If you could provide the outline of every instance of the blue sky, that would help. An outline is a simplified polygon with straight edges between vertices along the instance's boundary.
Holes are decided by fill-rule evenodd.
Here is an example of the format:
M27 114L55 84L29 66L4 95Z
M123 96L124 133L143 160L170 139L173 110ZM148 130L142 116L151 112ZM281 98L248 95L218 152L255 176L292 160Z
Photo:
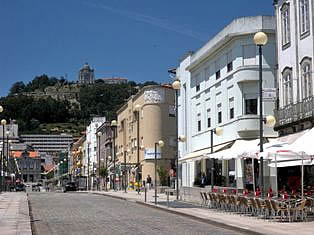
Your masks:
M58 77L67 75L67 80L77 80L78 71L86 61L95 71L95 78L118 76L124 77L137 82L152 80L159 82L169 82L170 80L166 69L176 67L181 56L187 51L196 50L235 18L244 16L265 15L274 15L272 0L222 0L218 1L210 0L196 1L176 0L45 0L0 0L0 81L0 96L7 95L8 91L12 84L18 81L30 82L36 75L45 74Z

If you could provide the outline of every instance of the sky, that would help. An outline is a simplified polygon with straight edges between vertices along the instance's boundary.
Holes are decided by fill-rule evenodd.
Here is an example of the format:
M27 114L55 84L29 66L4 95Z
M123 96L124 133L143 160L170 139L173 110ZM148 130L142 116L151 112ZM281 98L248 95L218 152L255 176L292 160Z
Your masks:
M196 1L180 0L39 0L0 0L0 96L6 96L10 88L15 82L22 81L26 84L36 76L43 74L59 78L64 75L69 81L76 81L78 77L78 70L87 62L95 71L95 78L112 77L123 77L136 82L155 81L160 83L171 82L167 70L178 66L180 58L188 51L195 51L203 45L234 19L245 16L274 15L272 0L200 0Z

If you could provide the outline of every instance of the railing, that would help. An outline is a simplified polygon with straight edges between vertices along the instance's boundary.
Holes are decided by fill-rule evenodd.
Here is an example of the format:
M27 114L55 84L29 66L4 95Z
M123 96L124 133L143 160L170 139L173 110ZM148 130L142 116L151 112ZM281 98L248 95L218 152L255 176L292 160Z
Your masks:
M276 127L282 126L285 125L299 121L305 119L312 117L314 117L313 113L314 105L314 97L312 96L313 97L308 97L299 102L292 104L290 104L278 110L274 111L277 122L276 123Z

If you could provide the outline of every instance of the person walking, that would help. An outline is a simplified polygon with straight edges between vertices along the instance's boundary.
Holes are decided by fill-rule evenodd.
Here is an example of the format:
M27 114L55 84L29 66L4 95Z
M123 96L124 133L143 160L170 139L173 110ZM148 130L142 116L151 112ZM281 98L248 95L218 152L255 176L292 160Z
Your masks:
M150 175L148 175L146 181L147 186L150 191L151 187L152 180Z

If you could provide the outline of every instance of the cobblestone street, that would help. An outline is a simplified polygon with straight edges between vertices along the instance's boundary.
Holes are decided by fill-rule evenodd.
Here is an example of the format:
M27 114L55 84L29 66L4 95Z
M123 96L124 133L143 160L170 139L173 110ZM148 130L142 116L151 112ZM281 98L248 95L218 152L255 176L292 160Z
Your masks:
M211 234L216 235L235 234L239 233L210 225L205 223L198 222L194 220L147 207L132 202L115 199L102 196L78 193L29 193L29 200L32 208L35 230L35 235L64 234L122 234Z

